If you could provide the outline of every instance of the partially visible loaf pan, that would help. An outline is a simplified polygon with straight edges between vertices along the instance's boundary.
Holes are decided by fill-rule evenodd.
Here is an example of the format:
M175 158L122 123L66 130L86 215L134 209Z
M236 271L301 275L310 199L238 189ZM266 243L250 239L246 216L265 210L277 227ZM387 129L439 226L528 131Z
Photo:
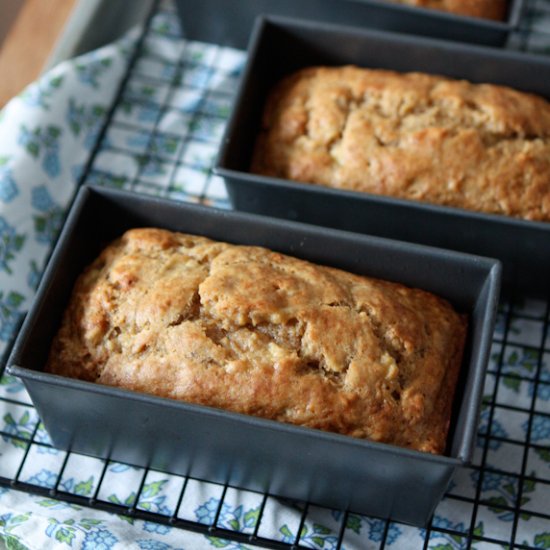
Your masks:
M308 67L283 79L275 88L267 101L251 167L252 172L337 188L379 194L531 220L550 221L550 103L543 98L502 86L472 83L419 73L399 73L386 70L345 67Z
M507 8L507 0L389 0L387 1L415 6L441 10L460 15L499 20L505 19Z
M261 248L232 245L200 237L155 229L134 229L107 247L78 279L60 329L54 341L46 368L48 372L348 435L435 453L444 452L454 392L464 347L467 321L444 300L427 292L318 265Z

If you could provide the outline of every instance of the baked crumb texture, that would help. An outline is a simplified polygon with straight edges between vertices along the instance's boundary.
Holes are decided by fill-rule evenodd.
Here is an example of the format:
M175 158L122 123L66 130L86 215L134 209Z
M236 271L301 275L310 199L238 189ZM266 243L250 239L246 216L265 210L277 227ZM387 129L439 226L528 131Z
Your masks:
M550 103L541 97L490 84L476 84L419 73L400 73L347 66L338 68L320 67L304 69L284 79L274 90L267 103L263 118L263 128L257 141L251 171L260 174L319 184L335 188L366 192L533 220L550 221Z
M437 9L456 14L461 15L499 20L505 19L507 10L507 0L390 0L391 2L404 4L414 6Z
M447 302L427 292L310 263L257 247L237 246L157 229L134 229L106 248L78 280L45 369L49 372L281 421L436 453L444 452L454 390L459 372L467 322Z

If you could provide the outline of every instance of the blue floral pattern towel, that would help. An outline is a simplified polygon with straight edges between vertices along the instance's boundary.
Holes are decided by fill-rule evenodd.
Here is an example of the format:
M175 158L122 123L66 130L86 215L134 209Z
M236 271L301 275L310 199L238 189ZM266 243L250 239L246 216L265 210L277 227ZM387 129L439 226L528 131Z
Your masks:
M46 260L62 223L66 208L73 195L83 166L96 139L126 63L133 39L129 38L121 43L90 54L80 59L61 64L10 102L0 114L0 357L7 348L19 324L23 312L27 310Z
M282 500L208 483L55 450L20 381L8 376L0 377L0 479L22 482L46 495L49 490L206 525L213 524L228 530L290 544L299 536L302 547L327 550L336 548L344 519L343 546L346 550L379 548L406 549L426 547L441 550L464 548L489 549L508 547L512 541L525 547L550 548L550 342L548 305L537 301L521 300L501 305L486 384L478 440L472 467L460 469L427 530L382 520L320 508ZM0 357L7 350L31 301L39 278L118 88L138 35L131 35L120 42L57 67L14 99L0 114ZM152 21L146 40L89 170L86 182L160 195L169 198L229 207L224 184L210 172L245 58L243 51L182 40L172 4L166 2ZM152 550L222 548L243 549L253 546L199 534L153 522L114 515L43 496L34 496L0 486L0 538L11 548L147 549ZM515 46L543 53L550 51L550 1L528 0L523 29L515 38Z

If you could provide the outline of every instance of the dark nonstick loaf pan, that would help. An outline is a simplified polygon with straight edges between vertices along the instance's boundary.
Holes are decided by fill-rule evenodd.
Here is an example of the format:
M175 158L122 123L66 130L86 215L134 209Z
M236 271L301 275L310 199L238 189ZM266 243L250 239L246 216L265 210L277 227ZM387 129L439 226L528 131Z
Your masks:
M284 496L418 524L425 524L446 488L454 469L470 460L476 433L479 406L498 298L500 264L494 260L268 218L189 205L100 188L85 187L80 190L45 273L35 301L25 321L8 363L10 374L21 377L56 447L97 456ZM470 326L460 378L446 456L434 455L171 400L62 377L43 372L49 349L78 274L96 257L103 247L131 227L153 226L192 233L235 243L259 245L308 260L429 290L450 300L459 311L468 313Z
M230 198L236 209L441 247L498 258L504 262L504 285L524 292L547 295L550 278L550 223L528 221L358 192L339 190L248 173L254 145L261 126L261 116L268 93L283 76L306 66L355 64L363 67L384 68L400 71L419 71L479 82L492 82L543 95L550 99L550 60L539 56L531 56L476 46L452 44L437 40L271 17L259 19L251 42L248 60L217 162L216 171L225 178Z
M184 34L189 39L206 41L241 48L246 47L255 17L264 14L279 15L355 25L360 27L382 29L434 37L450 40L496 46L502 45L513 30L517 29L524 7L524 0L510 0L506 22L460 16L438 10L396 4L383 0L175 0Z

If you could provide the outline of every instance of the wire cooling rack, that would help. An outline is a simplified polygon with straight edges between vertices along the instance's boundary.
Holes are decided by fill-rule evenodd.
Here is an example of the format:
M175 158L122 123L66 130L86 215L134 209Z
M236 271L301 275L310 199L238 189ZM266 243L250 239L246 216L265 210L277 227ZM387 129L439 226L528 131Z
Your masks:
M471 467L460 469L428 528L422 530L374 518L370 520L369 548L550 548L550 302L512 296L501 302L486 385L476 451ZM172 4L157 2L148 18L103 129L85 167L80 183L100 184L226 208L230 208L222 181L210 172L245 57L244 52L213 45L183 42ZM11 467L0 465L0 484L60 500L206 534L233 542L276 548L342 548L348 544L366 548L354 538L358 516L347 512L330 511L305 503L285 503L295 519L282 528L270 517L281 500L265 495L82 456L54 450L31 403L7 391L0 394L0 410L25 420L9 430L0 431L0 444L17 447L20 461ZM539 0L528 1L522 25L513 42L517 49L545 50L544 29L537 29L535 13L550 12L550 3ZM252 513L247 521L236 521L226 514L230 504L249 502ZM206 515L194 515L196 494L215 504ZM112 493L113 473L127 485L126 496ZM46 479L32 469L37 462L57 473ZM151 487L158 487L162 477L164 498L151 499ZM323 532L319 531L319 517L325 518ZM85 479L78 481L78 472L86 471Z

